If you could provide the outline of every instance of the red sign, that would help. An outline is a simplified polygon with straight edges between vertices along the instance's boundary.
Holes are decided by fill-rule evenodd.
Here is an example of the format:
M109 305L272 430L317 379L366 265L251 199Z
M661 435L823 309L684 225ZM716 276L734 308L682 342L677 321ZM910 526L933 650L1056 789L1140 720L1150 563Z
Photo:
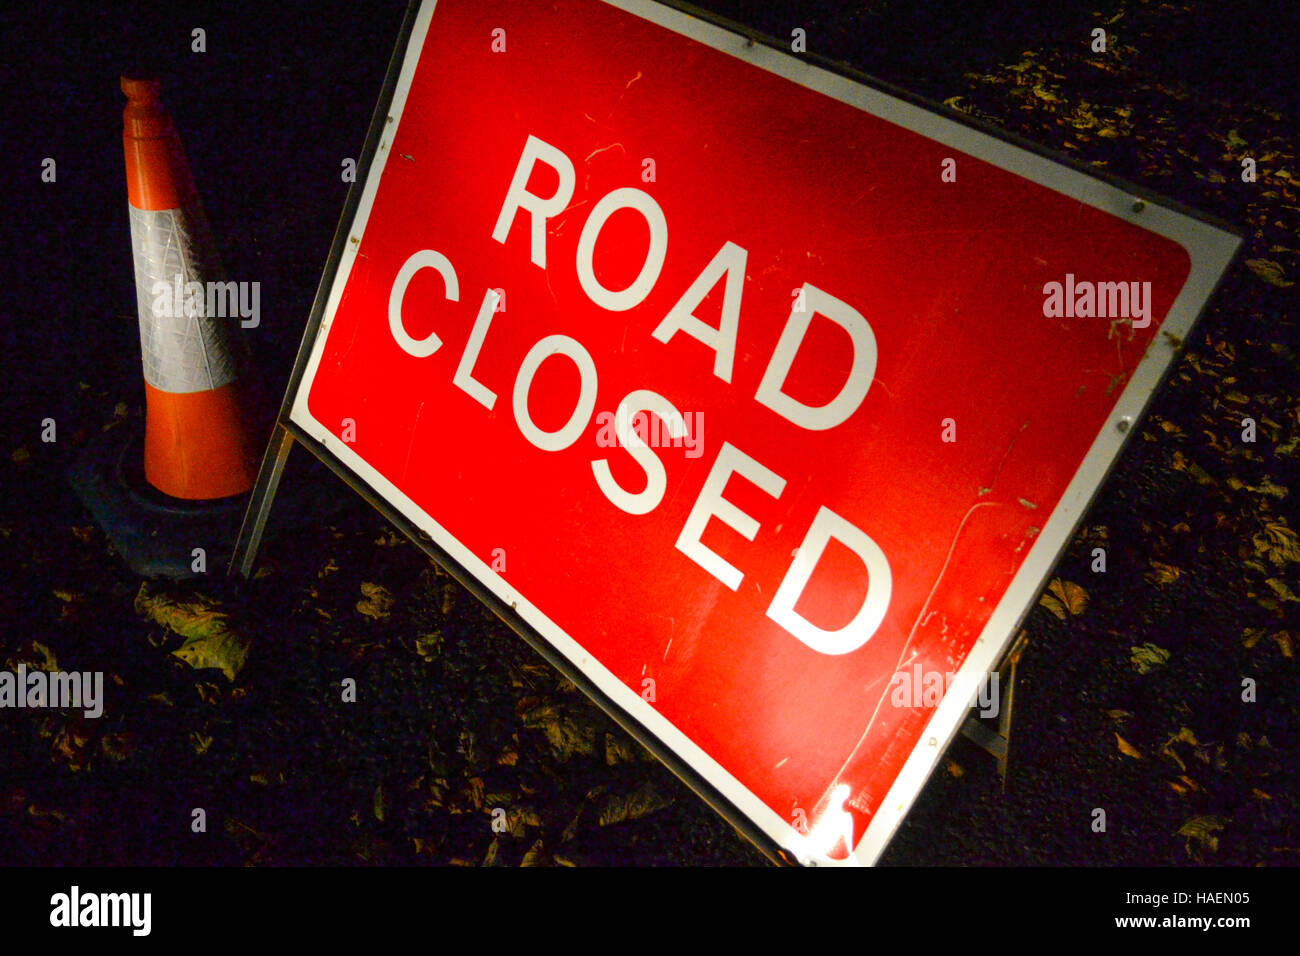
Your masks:
M967 126L657 4L572 0L548 5L442 0L421 9L291 419L515 611L610 698L777 842L805 861L874 861L971 705L1170 359L1236 248L1236 236Z

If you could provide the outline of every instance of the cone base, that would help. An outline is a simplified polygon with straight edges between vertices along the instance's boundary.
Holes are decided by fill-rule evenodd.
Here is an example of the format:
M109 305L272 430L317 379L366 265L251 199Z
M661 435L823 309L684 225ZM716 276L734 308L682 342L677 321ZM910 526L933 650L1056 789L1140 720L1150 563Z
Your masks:
M256 474L256 456L249 439L239 382L233 382L219 388L191 393L167 393L146 383L146 427L144 445L144 470L146 479L154 488L171 497L190 500L206 500L240 495L252 488Z

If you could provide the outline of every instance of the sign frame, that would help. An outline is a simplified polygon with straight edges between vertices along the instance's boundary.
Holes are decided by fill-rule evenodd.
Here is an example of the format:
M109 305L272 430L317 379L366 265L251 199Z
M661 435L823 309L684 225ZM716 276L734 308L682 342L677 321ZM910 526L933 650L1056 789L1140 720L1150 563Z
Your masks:
M794 56L779 41L677 0L600 0L605 3L899 125L1180 243L1191 258L1191 269L1156 338L1125 385L1108 418L962 664L959 677L995 670L1123 450L1186 339L1241 249L1241 234L1224 222L841 64L813 55ZM842 862L808 854L791 835L796 832L669 722L653 712L636 716L614 698L616 678L528 602L521 613L513 589L494 590L461 559L424 529L407 509L420 509L375 472L394 504L344 460L357 455L328 433L317 434L293 416L296 402L305 403L318 346L348 275L369 208L390 153L384 135L394 133L438 0L410 0L305 330L230 563L231 575L250 575L292 443L300 443L472 593L762 851L778 864L831 864ZM967 716L967 701L946 693L848 859L850 863L875 863ZM587 671L572 659L574 648L596 665ZM542 631L551 630L569 646L567 655Z

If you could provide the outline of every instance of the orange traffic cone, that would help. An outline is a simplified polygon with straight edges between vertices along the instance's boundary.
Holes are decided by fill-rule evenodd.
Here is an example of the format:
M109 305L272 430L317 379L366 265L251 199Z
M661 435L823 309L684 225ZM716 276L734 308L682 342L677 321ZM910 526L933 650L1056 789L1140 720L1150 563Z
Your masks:
M144 469L146 480L164 494L181 499L215 499L241 494L251 489L255 476L255 450L249 434L235 352L237 329L231 317L206 314L217 300L225 306L233 297L233 284L220 283L220 269L211 237L172 118L160 101L160 83L156 80L123 76L120 87L129 99L124 111L124 145L146 398Z

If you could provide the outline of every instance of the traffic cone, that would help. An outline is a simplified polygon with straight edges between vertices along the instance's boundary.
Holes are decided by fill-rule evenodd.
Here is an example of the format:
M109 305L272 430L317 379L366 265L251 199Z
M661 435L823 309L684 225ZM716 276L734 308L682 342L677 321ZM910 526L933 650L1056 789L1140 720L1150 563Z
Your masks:
M195 500L219 499L242 494L251 488L256 475L255 449L250 435L239 374L237 327L233 317L204 314L218 299L229 307L233 286L219 285L222 275L212 238L172 118L160 101L160 83L156 79L121 76L121 90L127 95L123 134L146 400L144 475L150 485L172 498Z

